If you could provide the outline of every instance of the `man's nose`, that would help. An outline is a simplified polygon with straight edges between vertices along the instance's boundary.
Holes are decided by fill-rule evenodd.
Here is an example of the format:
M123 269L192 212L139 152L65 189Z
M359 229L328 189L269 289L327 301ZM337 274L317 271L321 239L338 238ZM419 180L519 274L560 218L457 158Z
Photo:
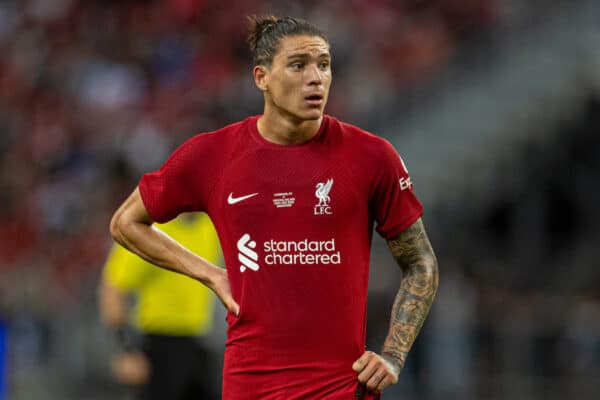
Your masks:
M308 75L308 84L311 85L318 85L322 83L322 73L318 67L317 65L310 65L307 71Z

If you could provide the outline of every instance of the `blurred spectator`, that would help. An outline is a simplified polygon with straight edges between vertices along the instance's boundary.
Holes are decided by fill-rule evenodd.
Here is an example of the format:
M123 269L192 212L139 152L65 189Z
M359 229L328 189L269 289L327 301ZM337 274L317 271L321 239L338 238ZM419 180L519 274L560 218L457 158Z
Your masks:
M7 349L6 339L7 337L6 332L6 328L4 320L0 316L0 400L4 400L6 399L5 395L6 391L5 389L6 385L6 373L5 373L7 361L7 354L6 347Z

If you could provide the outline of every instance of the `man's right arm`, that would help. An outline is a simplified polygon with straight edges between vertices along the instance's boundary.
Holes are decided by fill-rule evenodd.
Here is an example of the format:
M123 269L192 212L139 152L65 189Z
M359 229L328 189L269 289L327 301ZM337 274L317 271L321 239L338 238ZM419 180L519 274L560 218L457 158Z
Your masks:
M145 207L138 188L136 188L123 204L119 207L113 216L110 225L111 234L115 240L124 247L151 263L163 268L186 275L203 283L214 291L228 310L238 315L239 311L239 306L232 297L226 271L214 265L186 249L177 242L161 231L152 227L153 221Z
M119 350L114 353L112 357L111 364L112 373L118 382L126 385L137 386L142 385L147 383L149 378L151 369L150 362L146 355L139 348L139 344L135 337L131 328L127 326L127 316L126 293L109 283L104 276L98 288L98 302L101 320L114 334ZM127 268L124 264L122 267Z

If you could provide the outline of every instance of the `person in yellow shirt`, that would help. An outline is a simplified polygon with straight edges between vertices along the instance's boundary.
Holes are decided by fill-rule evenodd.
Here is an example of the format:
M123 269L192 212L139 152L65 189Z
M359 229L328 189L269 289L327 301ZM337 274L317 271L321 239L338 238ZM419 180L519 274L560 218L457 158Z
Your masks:
M103 270L99 290L99 307L102 322L115 332L121 350L112 358L112 372L119 382L139 388L139 400L169 399L176 400L213 398L217 384L207 380L215 366L210 363L210 352L200 344L199 338L208 334L212 327L215 298L211 290L189 277L154 266L115 243L109 254ZM155 226L201 257L214 264L220 264L221 252L217 235L208 215L200 214L184 214L165 224L156 224ZM134 296L135 307L129 307L129 296Z

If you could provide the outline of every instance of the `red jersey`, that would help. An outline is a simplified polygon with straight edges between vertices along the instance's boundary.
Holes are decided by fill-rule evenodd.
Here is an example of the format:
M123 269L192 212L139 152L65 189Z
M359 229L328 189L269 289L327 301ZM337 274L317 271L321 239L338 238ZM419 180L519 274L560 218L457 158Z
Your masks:
M223 376L223 400L353 399L358 386L357 375L352 369L352 363L364 353L370 248L373 226L385 238L394 237L414 223L422 214L422 207L412 192L412 184L402 161L391 145L383 139L328 116L324 117L318 133L309 141L299 145L279 145L266 141L259 133L255 116L213 132L194 136L175 151L161 169L143 176L139 185L142 198L151 218L162 223L185 211L206 211L212 219L220 238L233 297L240 306L239 317L229 313ZM376 398L367 392L362 399Z

